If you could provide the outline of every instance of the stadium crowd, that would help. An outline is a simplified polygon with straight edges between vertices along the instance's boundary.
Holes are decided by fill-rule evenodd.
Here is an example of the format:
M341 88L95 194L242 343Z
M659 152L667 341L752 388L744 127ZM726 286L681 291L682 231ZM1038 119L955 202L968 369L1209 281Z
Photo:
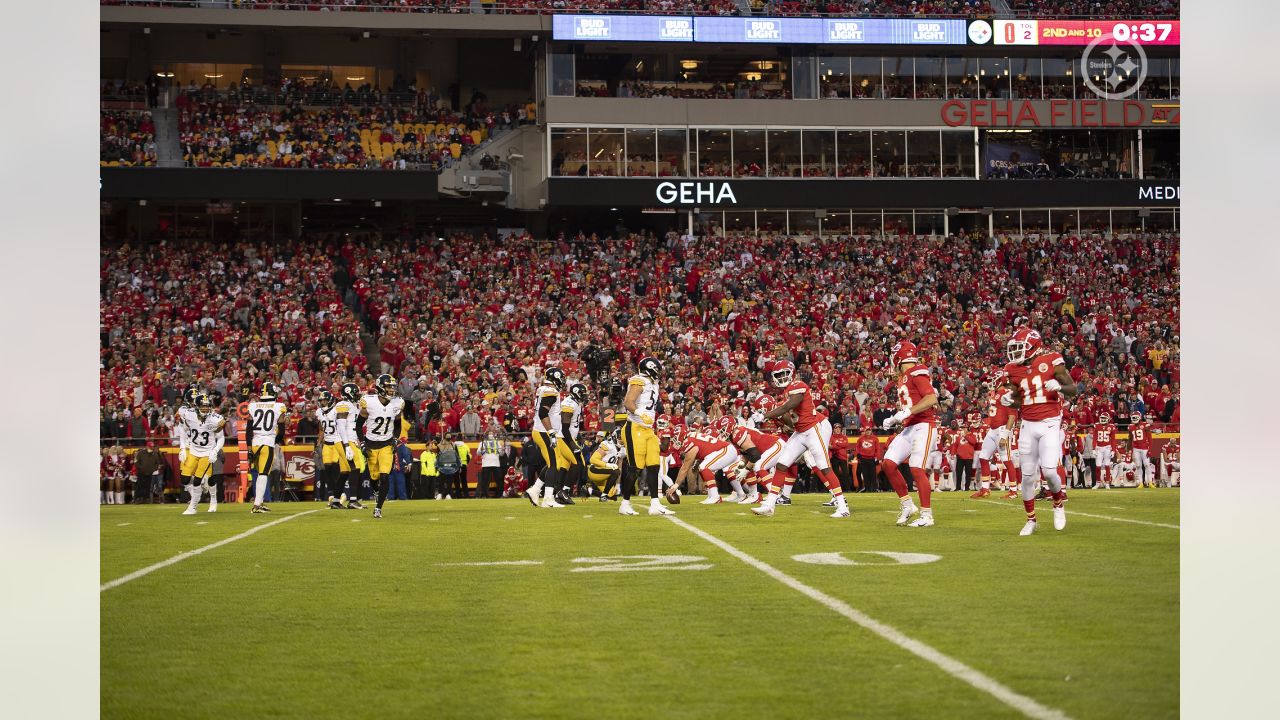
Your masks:
M211 87L189 89L178 96L179 135L184 161L190 166L405 169L412 167L445 168L492 136L533 120L525 105L491 109L480 93L460 113L447 109L433 91L405 90L399 97L409 101L394 105L390 91L384 93L367 85L357 88L286 82L270 91L245 85L221 94Z
M152 166L156 164L157 152L155 137L155 128L150 112L103 110L100 115L100 162L109 165L138 166Z

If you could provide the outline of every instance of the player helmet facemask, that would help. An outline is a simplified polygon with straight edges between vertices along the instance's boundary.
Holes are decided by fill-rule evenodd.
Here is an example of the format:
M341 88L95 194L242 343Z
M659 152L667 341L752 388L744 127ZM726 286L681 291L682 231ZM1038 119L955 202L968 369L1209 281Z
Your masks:
M204 419L213 411L213 405L211 400L207 394L200 393L196 396L194 402L196 411L199 418Z
M659 381L662 371L662 365L660 361L652 357L645 357L638 363L638 373L655 381Z
M260 395L260 399L266 401L275 400L279 394L279 388L275 383L267 381L263 383Z
M380 398L387 399L395 396L398 392L395 379L391 375L383 373L376 378L374 385L375 391Z
M332 407L337 402L337 398L327 389L322 389L319 394L318 399L321 406L327 409Z
M1007 342L1007 357L1011 363L1022 364L1028 359L1035 356L1042 346L1042 340L1039 332L1027 327L1022 327L1017 330Z
M794 376L795 368L794 364L788 360L775 362L769 376L774 387L783 388L790 385Z
M571 397L581 404L585 405L588 401L588 392L586 386L581 383L574 383L570 388L569 392Z

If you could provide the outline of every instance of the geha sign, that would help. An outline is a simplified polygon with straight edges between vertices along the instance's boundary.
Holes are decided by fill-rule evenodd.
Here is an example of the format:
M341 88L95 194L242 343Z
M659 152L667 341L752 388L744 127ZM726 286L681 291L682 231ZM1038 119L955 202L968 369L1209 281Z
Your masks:
M941 120L950 127L978 127L983 128L1026 127L1100 128L1115 127L1138 127L1151 124L1179 124L1179 102L1161 103L1147 103L1131 100L1112 102L1095 99L1077 100L1056 99L1047 101L1015 100L971 100L951 99L941 105Z

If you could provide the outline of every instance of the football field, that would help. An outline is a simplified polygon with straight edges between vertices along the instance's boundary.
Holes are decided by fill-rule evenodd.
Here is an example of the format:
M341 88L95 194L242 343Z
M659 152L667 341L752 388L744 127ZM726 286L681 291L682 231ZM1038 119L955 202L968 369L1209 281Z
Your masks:
M1164 718L1179 715L1179 495L1177 490L1072 491L1065 531L1053 531L1049 502L1039 502L1040 532L1019 538L1024 518L1020 501L973 501L964 493L935 493L936 527L896 528L894 494L850 495L853 518L828 519L824 495L798 495L773 518L752 517L745 506L680 504L675 518L617 516L617 504L585 500L562 510L533 509L526 500L388 502L380 521L368 511L329 511L317 503L277 503L270 515L251 515L245 505L222 505L217 513L181 516L182 505L103 507L101 515L101 705L103 718L709 718L713 717Z

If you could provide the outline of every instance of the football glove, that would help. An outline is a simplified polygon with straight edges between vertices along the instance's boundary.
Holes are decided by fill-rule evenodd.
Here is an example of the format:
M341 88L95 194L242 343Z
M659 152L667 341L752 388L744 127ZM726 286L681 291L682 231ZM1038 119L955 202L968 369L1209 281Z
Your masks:
M1013 391L1008 391L1000 397L1000 404L1006 407L1011 407L1015 406L1016 402L1013 395Z
M178 461L180 464L186 461L187 454L186 449L180 449L178 455Z
M354 460L354 452L350 444L344 445L346 459L350 462Z
M1048 391L1053 391L1055 392L1061 390L1062 386L1060 382L1054 378L1044 383L1044 389Z

